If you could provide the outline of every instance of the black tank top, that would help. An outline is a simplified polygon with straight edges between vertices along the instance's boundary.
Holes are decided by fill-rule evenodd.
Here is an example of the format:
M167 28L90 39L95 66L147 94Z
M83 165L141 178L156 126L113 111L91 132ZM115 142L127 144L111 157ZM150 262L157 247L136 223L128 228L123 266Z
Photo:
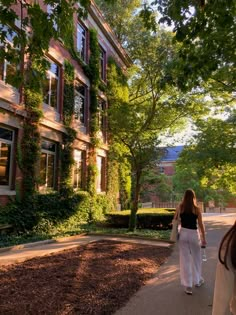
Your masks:
M197 228L197 218L198 216L196 214L192 213L188 213L182 212L184 213L180 213L181 222L181 226L184 228L196 230Z

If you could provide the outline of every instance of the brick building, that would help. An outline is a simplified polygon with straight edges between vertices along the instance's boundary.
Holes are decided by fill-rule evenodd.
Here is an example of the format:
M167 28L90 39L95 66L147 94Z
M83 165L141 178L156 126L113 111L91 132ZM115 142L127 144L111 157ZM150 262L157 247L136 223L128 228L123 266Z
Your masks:
M159 164L160 172L168 176L173 176L175 172L175 165L176 161L178 158L184 147L183 145L178 145L180 146L168 147L167 147L163 149L164 153L162 158L161 159Z
M50 48L46 56L50 66L47 72L43 88L43 102L42 106L43 116L40 122L41 152L39 170L40 180L39 191L57 190L60 184L59 166L60 162L59 149L62 145L62 135L66 132L62 116L63 110L64 66L66 59L74 66L74 87L75 99L74 104L73 127L76 131L76 138L73 144L75 162L72 173L74 188L84 188L87 175L88 154L91 144L89 133L90 109L90 81L79 62L75 60L65 47L63 41L51 40ZM17 186L21 184L22 174L17 162L16 156L23 132L22 123L26 114L22 100L22 91L6 83L8 72L14 72L12 65L3 59L0 63L0 203L4 204L10 196L16 196ZM79 55L85 65L89 62L90 55L89 44L89 29L96 29L100 48L100 79L106 85L107 60L111 55L120 68L125 71L130 65L131 61L125 51L121 46L93 0L88 10L87 18L80 21L74 13L74 29L74 48ZM106 119L100 119L101 129L99 135L101 140L100 145L96 150L96 158L98 173L96 184L97 192L102 192L106 190L106 170L108 149L106 125ZM99 111L104 111L108 105L107 98L103 91L99 91ZM42 4L46 12L50 12L50 7ZM8 39L11 45L11 35ZM15 11L20 13L17 6ZM16 20L16 27L19 22Z

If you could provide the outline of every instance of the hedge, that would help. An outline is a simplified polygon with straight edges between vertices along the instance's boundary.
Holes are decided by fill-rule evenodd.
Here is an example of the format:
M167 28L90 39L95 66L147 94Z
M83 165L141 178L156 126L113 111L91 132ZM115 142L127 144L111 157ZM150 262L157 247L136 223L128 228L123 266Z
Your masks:
M158 211L148 212L148 210L142 210L137 213L137 228L140 229L151 229L160 230L171 229L174 212L174 210L172 209L165 209L165 211L159 210L159 213ZM111 226L111 227L124 228L128 228L129 224L129 218L130 216L129 211L120 211L122 212L118 212L108 213L106 214L107 224Z

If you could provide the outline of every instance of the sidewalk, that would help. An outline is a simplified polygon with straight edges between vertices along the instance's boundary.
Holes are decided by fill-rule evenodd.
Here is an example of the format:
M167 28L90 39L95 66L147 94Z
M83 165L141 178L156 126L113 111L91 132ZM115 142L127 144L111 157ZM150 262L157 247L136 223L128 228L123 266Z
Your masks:
M217 259L217 252L220 241L225 233L233 224L236 218L236 214L226 214L222 215L218 214L204 214L204 220L207 233L207 262L203 264L203 276L205 280L205 283L202 287L193 289L193 295L191 296L185 294L180 284L179 275L179 271L178 244L176 244L173 253L166 263L158 270L156 277L149 281L147 285L141 288L131 299L127 304L127 305L115 313L115 315L211 315L212 311L212 303L214 288L215 274Z
M179 274L178 243L174 247L173 253L165 264L161 266L157 273L155 278L152 279L134 295L126 305L113 315L211 315L216 263L217 263L217 252L220 241L225 233L234 222L236 218L236 214L204 214L204 218L207 234L207 262L203 264L203 275L205 279L205 284L199 288L194 288L192 296L186 295L180 285ZM37 245L34 243L26 245L17 249L15 246L12 250L4 251L0 251L0 265L6 265L23 261L37 256L41 256L71 248L84 244L102 239L121 240L125 242L132 242L162 246L170 246L169 242L160 242L114 236L90 235L79 236L61 239L57 241L41 242Z
M115 236L93 235L83 235L81 236L77 236L67 237L56 240L43 241L22 245L13 246L12 248L0 249L0 266L13 264L25 261L25 260L33 258L33 257L42 256L72 248L85 244L103 239L117 240L130 243L149 244L158 246L171 247L170 243L166 242L147 240L135 238L130 238Z

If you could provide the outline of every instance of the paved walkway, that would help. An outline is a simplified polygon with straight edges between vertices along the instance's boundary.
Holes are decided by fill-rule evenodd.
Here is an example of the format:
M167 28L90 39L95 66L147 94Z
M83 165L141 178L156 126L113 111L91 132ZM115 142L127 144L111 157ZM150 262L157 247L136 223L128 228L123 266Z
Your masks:
M179 276L178 249L178 244L174 245L174 250L171 256L165 264L161 266L155 278L152 279L133 296L126 306L119 310L113 315L174 315L210 315L212 308L212 300L214 287L215 271L217 259L217 252L220 241L225 233L236 219L236 214L204 214L204 220L207 232L207 240L208 244L207 249L207 262L203 264L203 273L206 283L200 288L195 288L192 296L186 295L180 285ZM12 250L8 251L0 251L0 265L6 265L23 261L32 257L45 255L91 242L106 238L106 239L121 240L121 237L110 237L87 235L62 239L60 241L47 243L43 242L37 246L34 244L16 247ZM150 241L138 239L122 238L123 241L143 243L150 244ZM169 243L161 242L151 241L151 245L164 246L170 246Z
M206 282L201 288L194 288L192 296L186 295L181 287L179 278L178 245L175 245L173 253L166 263L159 269L156 277L149 281L147 285L141 288L131 299L126 306L115 313L115 315L211 315L212 311L212 303L214 287L216 263L217 263L217 252L220 241L225 233L233 224L236 219L236 214L227 214L223 215L209 214L205 214L204 218L207 234L207 262L203 264L203 275Z
M54 240L44 241L22 245L14 246L8 250L4 249L0 249L0 265L8 265L16 263L22 262L33 257L46 255L75 247L85 244L103 239L117 240L125 242L133 243L146 244L150 244L158 246L170 247L170 244L167 242L163 242L133 238L129 238L116 236L90 235L86 235L82 236L75 236L62 238L56 241Z

